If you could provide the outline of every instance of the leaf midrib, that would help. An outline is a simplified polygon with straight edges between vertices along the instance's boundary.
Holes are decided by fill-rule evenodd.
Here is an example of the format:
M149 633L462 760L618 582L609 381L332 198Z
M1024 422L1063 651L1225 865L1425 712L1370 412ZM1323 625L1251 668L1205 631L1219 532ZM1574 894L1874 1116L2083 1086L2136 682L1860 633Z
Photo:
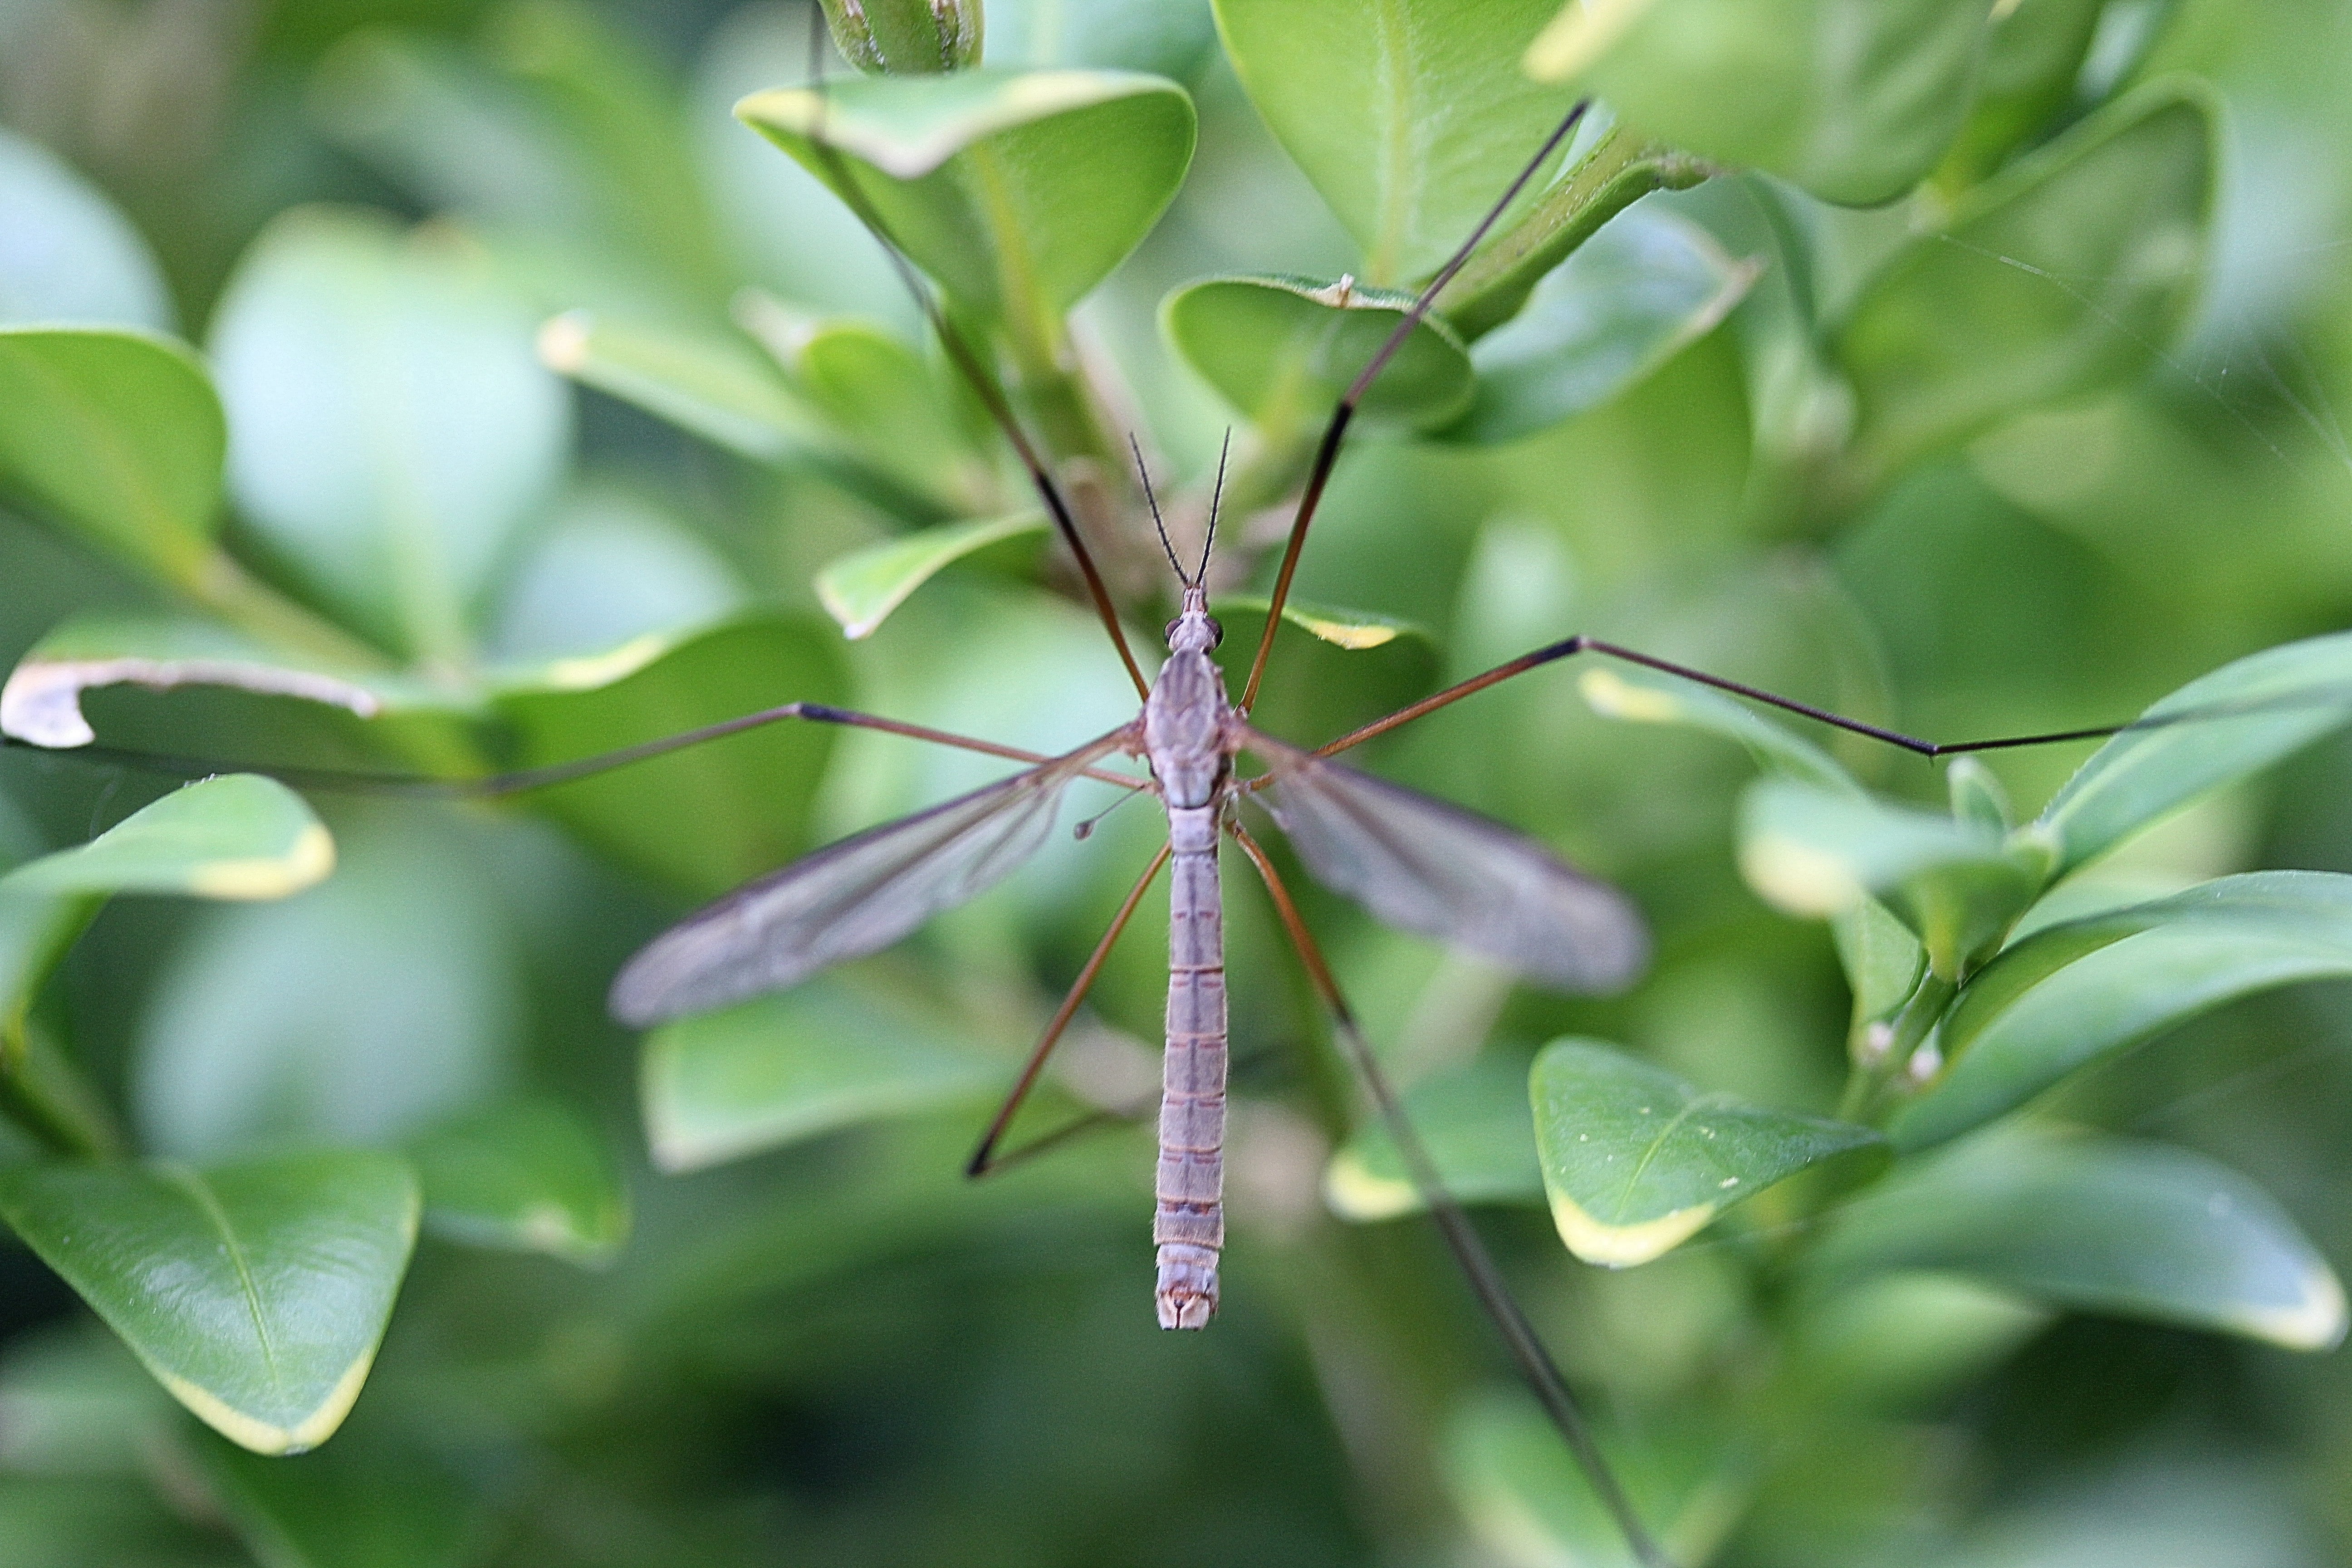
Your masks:
M272 1393L282 1395L286 1390L261 1297L244 1247L227 1213L200 1174L179 1165L165 1164L156 1167L160 1177L184 1192L218 1232L224 1251L231 1264L254 1327L262 1362Z

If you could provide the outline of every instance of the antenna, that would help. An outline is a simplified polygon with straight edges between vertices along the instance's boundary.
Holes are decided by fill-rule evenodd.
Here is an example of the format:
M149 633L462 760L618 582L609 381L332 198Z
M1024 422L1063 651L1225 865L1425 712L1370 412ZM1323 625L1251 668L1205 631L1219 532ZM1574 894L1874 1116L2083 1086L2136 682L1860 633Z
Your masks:
M1222 489L1225 476L1230 449L1231 429L1229 425L1225 429L1212 500L1201 563L1195 580L1204 584L1206 573L1213 553L1215 531L1222 501Z
M1195 580L1186 574L1174 551L1158 504L1147 467L1136 436L1130 431L1129 444L1160 541L1168 560L1181 584L1187 588L1194 587Z

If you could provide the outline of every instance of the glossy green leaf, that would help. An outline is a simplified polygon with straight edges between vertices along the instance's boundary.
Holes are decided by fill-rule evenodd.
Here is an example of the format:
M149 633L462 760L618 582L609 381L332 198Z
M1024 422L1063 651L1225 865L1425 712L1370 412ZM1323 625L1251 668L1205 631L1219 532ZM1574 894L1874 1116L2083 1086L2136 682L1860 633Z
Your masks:
M1489 1394L1468 1401L1447 1423L1442 1454L1446 1489L1487 1560L1512 1568L1637 1568L1637 1561L1556 1428L1532 1401L1518 1394ZM1633 1504L1675 1563L1705 1564L1713 1556L1746 1507L1750 1483L1719 1432L1684 1431L1637 1442L1603 1437L1600 1447Z
M584 310L556 316L541 328L536 341L540 358L550 369L627 402L741 456L770 462L803 452L821 443L811 416L771 367L751 350L719 336L685 332L647 323L614 321Z
M698 1169L850 1125L992 1096L1009 1084L1009 1065L969 1049L969 1046L835 981L818 979L785 993L664 1026L647 1037L643 1057L641 1090L653 1158L667 1172Z
M192 783L142 808L87 844L43 858L7 874L0 887L36 896L129 893L173 894L220 900L269 900L286 897L324 879L334 867L333 840L301 797L274 780L252 774L228 774Z
M1648 1262L1677 1246L1724 1210L1805 1169L1832 1157L1884 1146L1880 1134L1866 1127L1744 1104L1729 1094L1704 1094L1666 1071L1601 1043L1570 1037L1552 1041L1538 1055L1530 1075L1530 1094L1544 1183L1558 1229L1570 1250L1586 1261L1618 1268Z
M1778 777L1752 784L1742 799L1740 867L1748 882L1766 900L1792 914L1822 917L1844 914L1869 895L1880 896L1919 938L1937 974L1954 981L2005 932L2045 883L2041 857L2029 847L2011 849L1999 833L1977 824Z
M1938 180L1979 178L2050 121L2076 92L2078 78L2106 0L2024 0L1994 10L1975 104Z
M533 793L526 800L625 865L696 895L712 895L783 862L805 847L811 806L835 738L833 726L788 720ZM644 637L604 656L562 660L517 677L494 700L495 710L515 729L517 765L536 766L583 758L796 701L837 702L846 694L836 641L819 622L765 612L682 637Z
M219 776L185 786L143 808L89 843L30 861L0 878L0 1104L43 1132L54 1146L92 1152L109 1152L121 1146L111 1110L29 1010L50 973L109 896L120 893L169 894L231 900L278 900L325 878L334 862L333 841L299 797L273 781L248 774Z
M321 1444L341 1424L366 1377L416 1235L417 1185L404 1163L376 1153L346 1152L278 1158L201 1171L175 1165L112 1166L48 1163L0 1168L0 1216L107 1321L175 1397L225 1436L259 1454L294 1454Z
M870 463L955 512L987 510L998 489L988 458L976 451L961 427L948 382L911 347L893 333L860 320L795 319L773 300L758 309L739 301L737 310L792 374L800 391Z
M467 1245L541 1252L582 1264L604 1264L620 1250L630 1228L628 1198L597 1135L572 1112L549 1101L521 1100L464 1117L409 1141L404 1147L422 1184L425 1227L436 1236Z
M754 94L737 106L737 115L837 190L852 189L878 216L900 246L963 306L991 317L1021 320L1066 310L1094 287L1149 232L1181 182L1192 151L1195 121L1189 98L1173 82L1137 73L1096 70L1020 72L983 69L945 76L880 78Z
M140 1015L129 1094L146 1148L197 1163L236 1158L257 1148L394 1142L494 1095L509 1071L521 1010L511 912L502 899L499 837L490 825L386 802L340 802L335 814L340 865L332 879L282 902L214 906L198 913L153 982Z
M1972 0L1569 0L1527 54L1527 68L1541 80L1574 82L1652 134L1718 163L1774 172L1831 202L1873 205L1903 194L1933 169L1960 128L1983 49L1988 7Z
M2078 867L2205 793L2251 775L2352 721L2352 634L2335 634L2265 649L2199 679L2153 704L2127 731L2106 742L2050 801L2034 826L2055 842L2058 873Z
M16 666L0 689L0 732L48 749L88 746L98 738L81 709L84 692L128 683L160 691L185 686L219 686L327 704L365 720L398 709L453 709L464 706L464 693L321 659L297 660L211 622L97 615L76 617L49 633Z
M490 1522L481 1492L491 1478L462 1468L454 1458L369 1428L365 1421L331 1448L293 1458L263 1458L216 1440L199 1437L188 1445L210 1499L258 1561L271 1568L466 1568L481 1561L482 1543Z
M53 516L118 557L170 584L186 583L210 553L218 510L226 428L220 402L197 359L174 339L121 329L0 327L0 486L27 493Z
M958 560L1006 540L1046 531L1050 525L1044 513L1030 511L939 526L895 538L839 558L819 570L814 584L820 603L853 641L869 636L908 596L937 573Z
M8 131L0 131L0 210L10 214L6 237L0 240L0 325L32 322L116 325L165 331L173 326L171 301L152 253L139 233L104 195L40 144Z
M2346 1331L2346 1295L2324 1258L2269 1196L2236 1173L2189 1150L2097 1137L2068 1138L2042 1133L1976 1140L1892 1180L1844 1211L1809 1261L1816 1275L1832 1280L1893 1269L1939 1269L1984 1279L2049 1304L2223 1331L2299 1350L2329 1349Z
M1322 641L1349 651L1382 647L1403 637L1434 646L1428 630L1418 624L1377 613L1320 605L1293 596L1286 600L1282 619ZM1254 616L1261 627L1270 602L1265 595L1237 595L1220 597L1212 607L1221 625L1224 616Z
M222 299L210 334L216 375L236 436L229 456L229 488L259 540L321 600L381 643L415 657L462 665L475 620L505 561L552 493L567 455L571 419L564 387L536 359L530 307L500 288L485 258L446 230L404 236L375 217L306 208L278 218L249 248Z
M1864 472L1881 476L1919 455L1962 440L2023 408L2128 381L2157 362L2192 303L2202 271L2214 185L2213 110L2201 89L2177 82L2157 84L2104 110L1967 197L1939 231L1913 241L1869 284L1833 343L1857 398L1856 446Z
M1216 13L1228 56L1261 115L1363 248L1365 277L1389 286L1432 272L1459 246L1573 103L1575 93L1532 82L1519 68L1519 56L1553 9L1547 0L1511 0L1469 7L1441 0L1347 0L1307 6L1280 0L1217 0ZM1522 213L1544 181L1540 174L1519 206Z
M1417 1083L1403 1097L1404 1110L1451 1194L1465 1204L1540 1201L1544 1189L1528 1106L1526 1073L1514 1061L1482 1058L1462 1068ZM1421 1210L1423 1202L1382 1121L1370 1119L1334 1153L1324 1172L1323 1189L1327 1205L1344 1218L1361 1221L1381 1220Z
M1294 438L1319 426L1400 323L1413 301L1411 294L1359 287L1347 279L1319 285L1308 279L1267 276L1213 279L1190 285L1170 296L1162 307L1162 331L1194 371L1270 439ZM1362 416L1420 429L1435 428L1461 416L1475 384L1471 360L1460 339L1441 321L1424 317L1366 392L1360 407Z
M1889 1131L1901 1146L1918 1148L1954 1137L2023 1103L2079 1068L2240 995L2290 984L2352 974L2352 878L2329 873L2265 872L2221 879L2176 896L2039 930L2005 951L1964 990L1938 1036L1948 1064L1931 1089L1895 1115Z
M1612 220L1535 289L1525 310L1509 323L1480 339L1469 351L1477 377L1475 399L1460 418L1439 433L1443 438L1477 443L1513 440L1601 404L1653 373L1681 349L1713 329L1744 296L1760 267L1732 260L1704 230L1662 208L1636 207Z

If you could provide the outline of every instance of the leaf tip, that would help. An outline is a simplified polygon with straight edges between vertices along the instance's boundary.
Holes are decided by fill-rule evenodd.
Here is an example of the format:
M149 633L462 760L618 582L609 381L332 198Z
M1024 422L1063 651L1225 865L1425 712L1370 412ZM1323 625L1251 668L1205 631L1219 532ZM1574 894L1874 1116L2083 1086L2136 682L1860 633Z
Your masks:
M288 849L280 855L215 860L191 868L188 879L188 890L197 897L231 901L262 901L285 898L323 881L335 868L336 853L332 837L321 823L305 823Z
M1685 710L1673 694L1660 688L1629 681L1612 670L1596 668L1584 670L1578 681L1580 693L1595 711L1606 717L1643 723L1672 723L1683 719Z
M1632 1225L1612 1226L1596 1220L1566 1194L1555 1190L1549 1194L1549 1204L1558 1232L1570 1251L1582 1261L1611 1268L1626 1268L1651 1261L1674 1248L1709 1222L1718 1210L1717 1203L1696 1205Z
M1412 1212L1421 1205L1418 1194L1409 1182L1372 1173L1355 1150L1343 1150L1326 1165L1322 1189L1326 1205L1339 1217L1357 1222L1373 1222L1395 1218Z
M1803 917L1829 917L1859 904L1865 891L1846 863L1837 856L1782 834L1767 832L1755 836L1740 847L1738 858L1743 876L1761 898L1784 912Z
M577 310L565 311L550 319L541 326L535 340L536 352L543 366L559 374L576 377L587 364L592 320L588 312Z
M1652 0L1569 0L1530 44L1522 58L1522 68L1528 76L1541 82L1563 82L1586 71L1648 8Z

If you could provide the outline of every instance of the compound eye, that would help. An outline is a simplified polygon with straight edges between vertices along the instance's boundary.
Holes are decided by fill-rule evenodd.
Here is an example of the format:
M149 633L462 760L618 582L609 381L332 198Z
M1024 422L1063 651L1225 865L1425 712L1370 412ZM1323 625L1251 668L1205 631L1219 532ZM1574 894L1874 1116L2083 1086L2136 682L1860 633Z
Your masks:
M1212 635L1212 649L1221 646L1223 635L1222 625L1213 617L1206 617Z
M1163 641L1172 646L1174 637L1181 623L1180 619L1173 619L1166 624L1163 632Z

